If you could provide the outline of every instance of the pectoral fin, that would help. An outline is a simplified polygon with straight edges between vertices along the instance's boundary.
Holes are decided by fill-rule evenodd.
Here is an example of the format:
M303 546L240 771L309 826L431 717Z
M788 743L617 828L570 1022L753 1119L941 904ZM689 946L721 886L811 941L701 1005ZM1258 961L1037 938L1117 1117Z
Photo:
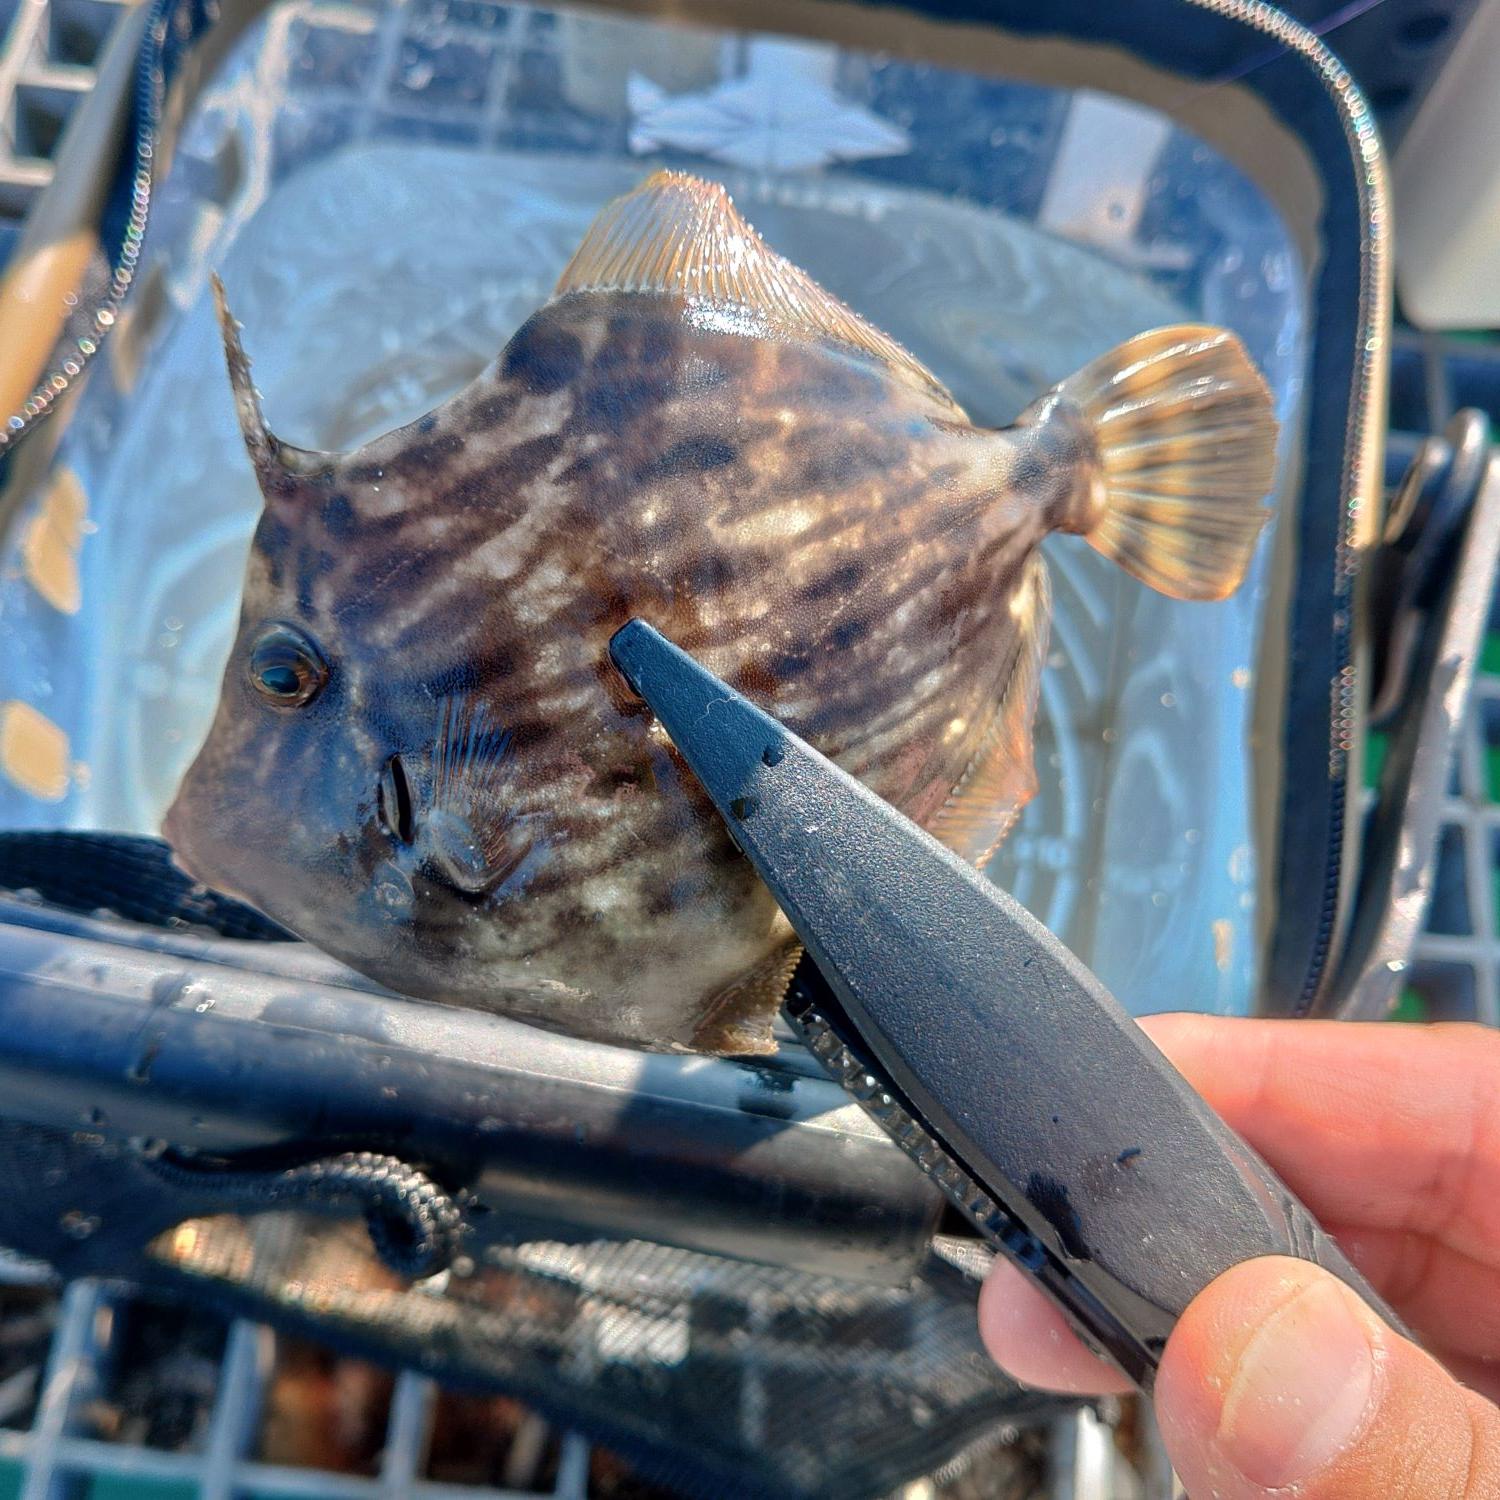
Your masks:
M997 708L970 762L930 829L933 835L964 858L980 866L989 859L1037 788L1033 736L1042 667L1048 644L1051 607L1050 585L1046 565L1038 552L1027 563L1010 604L1017 623L1015 656Z

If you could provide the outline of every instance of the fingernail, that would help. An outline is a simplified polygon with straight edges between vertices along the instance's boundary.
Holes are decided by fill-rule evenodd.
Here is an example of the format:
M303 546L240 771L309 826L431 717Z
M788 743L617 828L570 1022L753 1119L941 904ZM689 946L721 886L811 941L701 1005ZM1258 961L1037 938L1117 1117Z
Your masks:
M1320 1277L1274 1313L1246 1344L1232 1376L1221 1411L1215 1446L1249 1484L1272 1490L1306 1483L1331 1464L1358 1439L1368 1419L1377 1377L1369 1323L1355 1294L1330 1277Z

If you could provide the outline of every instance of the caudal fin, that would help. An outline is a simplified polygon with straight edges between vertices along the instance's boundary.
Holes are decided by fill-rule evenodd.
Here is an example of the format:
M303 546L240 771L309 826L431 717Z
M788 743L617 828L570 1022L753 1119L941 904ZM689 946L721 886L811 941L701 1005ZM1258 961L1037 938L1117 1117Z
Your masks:
M1102 510L1085 537L1096 549L1160 592L1181 599L1217 600L1233 592L1243 578L1260 531L1271 513L1260 505L1273 483L1277 426L1268 389L1237 338L1221 328L1181 324L1141 334L1095 360L1062 384L1060 392L1087 415L1095 436L1103 483Z

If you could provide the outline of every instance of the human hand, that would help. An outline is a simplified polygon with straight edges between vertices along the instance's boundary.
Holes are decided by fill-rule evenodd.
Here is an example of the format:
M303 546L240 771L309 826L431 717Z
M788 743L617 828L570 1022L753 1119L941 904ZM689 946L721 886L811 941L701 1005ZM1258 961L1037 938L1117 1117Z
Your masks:
M1422 1340L1427 1352L1396 1334L1333 1276L1310 1263L1278 1257L1249 1261L1221 1275L1193 1300L1169 1339L1154 1388L1158 1421L1173 1465L1194 1500L1500 1500L1500 1326L1500 1033L1479 1027L1252 1020L1167 1014L1142 1023L1155 1042L1209 1102L1274 1168ZM980 1330L993 1357L1021 1382L1055 1390L1106 1393L1131 1389L1122 1376L1091 1356L1025 1274L999 1261L980 1296Z

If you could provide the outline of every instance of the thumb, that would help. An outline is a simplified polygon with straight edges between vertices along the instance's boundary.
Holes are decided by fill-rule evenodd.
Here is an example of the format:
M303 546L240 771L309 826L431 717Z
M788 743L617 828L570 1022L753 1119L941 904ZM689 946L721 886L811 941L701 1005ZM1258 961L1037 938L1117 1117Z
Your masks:
M1389 1328L1357 1295L1323 1269L1303 1261L1274 1257L1244 1263L1221 1275L1193 1300L1171 1336L1158 1374L1155 1397L1163 1437L1177 1473L1194 1500L1256 1500L1293 1494L1299 1500L1493 1500L1500 1495L1500 1410L1456 1382L1437 1362Z

